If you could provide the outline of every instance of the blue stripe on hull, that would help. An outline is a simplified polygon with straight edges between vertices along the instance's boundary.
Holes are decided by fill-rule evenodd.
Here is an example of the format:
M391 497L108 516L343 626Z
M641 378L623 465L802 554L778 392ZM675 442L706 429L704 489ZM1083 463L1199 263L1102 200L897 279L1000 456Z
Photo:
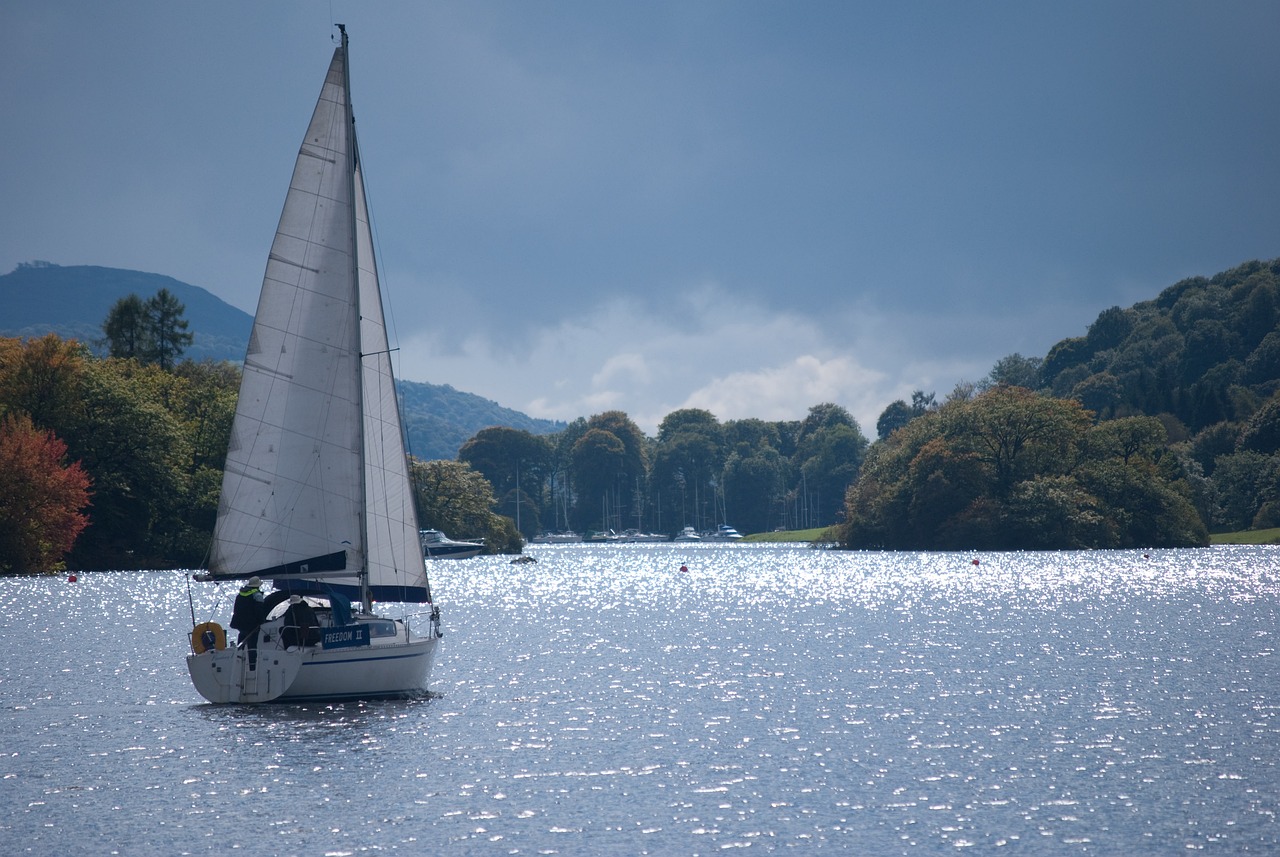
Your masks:
M312 660L303 662L301 667L340 666L360 662L390 660L394 660L407 658L426 657L430 655L429 651L404 654L371 656L356 658L344 658L340 660Z

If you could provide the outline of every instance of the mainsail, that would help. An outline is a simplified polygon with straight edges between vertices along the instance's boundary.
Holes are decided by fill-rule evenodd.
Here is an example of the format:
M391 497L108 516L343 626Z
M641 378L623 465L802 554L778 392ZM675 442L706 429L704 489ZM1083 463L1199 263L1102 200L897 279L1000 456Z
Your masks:
M377 600L430 601L419 537L350 102L345 42L335 52L299 154L268 262L247 354L225 470L209 565L212 578L274 577L285 589L304 579L358 598L365 582Z

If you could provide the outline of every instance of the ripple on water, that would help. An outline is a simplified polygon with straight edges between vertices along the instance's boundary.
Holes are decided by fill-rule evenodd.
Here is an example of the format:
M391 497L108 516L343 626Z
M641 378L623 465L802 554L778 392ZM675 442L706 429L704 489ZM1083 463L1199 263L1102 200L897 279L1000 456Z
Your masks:
M0 579L0 631L7 643L0 678L8 746L0 754L0 796L10 808L0 827L21 854L57 846L97 853L109 842L137 851L212 853L241 848L283 852L682 853L824 845L868 854L1008 845L1036 853L1114 853L1128 848L1267 853L1276 849L1276 552L1265 548L1029 554L842 553L797 547L670 545L534 547L537 565L513 566L498 557L432 564L433 583L444 607L447 636L429 696L408 702L222 708L199 704L182 664L189 607L185 578L171 573L85 574L79 578ZM198 613L215 597L209 589L196 589Z

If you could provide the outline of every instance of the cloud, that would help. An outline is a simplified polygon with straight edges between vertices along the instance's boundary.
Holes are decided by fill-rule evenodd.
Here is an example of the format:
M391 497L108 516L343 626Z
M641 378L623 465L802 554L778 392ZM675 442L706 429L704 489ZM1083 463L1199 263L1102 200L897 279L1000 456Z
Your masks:
M755 417L769 421L796 419L805 415L813 405L829 402L842 404L853 412L874 410L881 393L879 387L886 375L863 367L850 355L841 355L826 359L806 354L782 364L751 371L738 371L714 380L690 394L682 406L707 409L723 419Z
M899 396L895 377L859 358L847 342L837 341L812 320L792 313L777 312L733 295L717 284L705 283L687 290L674 306L658 308L633 298L608 298L578 314L495 341L481 331L451 343L446 336L418 335L402 345L407 377L469 390L536 417L568 420L616 408L627 412L647 434L654 434L663 417L680 407L706 408L722 420L754 417L769 420L799 420L815 405L829 401L847 407L869 434L884 404ZM897 349L879 348L866 335L859 335L860 347L877 354Z

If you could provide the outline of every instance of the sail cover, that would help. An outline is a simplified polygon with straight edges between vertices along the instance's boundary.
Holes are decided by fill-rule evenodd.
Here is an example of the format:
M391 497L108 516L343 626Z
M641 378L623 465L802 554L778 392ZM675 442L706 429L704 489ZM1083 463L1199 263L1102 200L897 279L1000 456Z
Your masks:
M367 566L373 596L380 600L429 601L388 347L387 335L351 115L344 43L335 53L298 157L268 262L249 344L225 470L210 563L213 578L238 578L285 569L358 596L359 571ZM344 552L346 563L333 562L333 554Z

